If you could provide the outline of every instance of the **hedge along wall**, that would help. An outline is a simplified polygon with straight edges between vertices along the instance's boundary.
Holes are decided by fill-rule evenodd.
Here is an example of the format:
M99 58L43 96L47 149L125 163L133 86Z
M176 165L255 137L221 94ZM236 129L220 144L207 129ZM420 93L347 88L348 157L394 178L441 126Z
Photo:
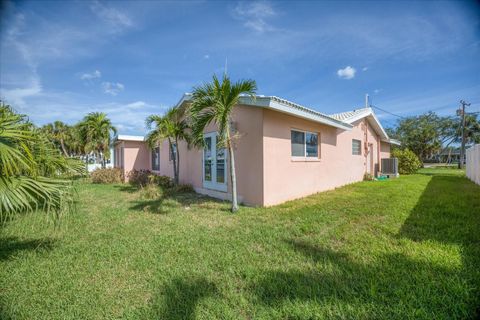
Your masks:
M477 144L467 150L466 151L466 176L475 183L480 185L480 144Z

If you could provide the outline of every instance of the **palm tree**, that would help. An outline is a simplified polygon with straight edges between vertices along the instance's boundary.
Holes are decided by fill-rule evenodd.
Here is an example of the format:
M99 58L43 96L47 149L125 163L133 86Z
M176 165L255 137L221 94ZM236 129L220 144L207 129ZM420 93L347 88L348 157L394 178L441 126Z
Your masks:
M214 74L212 83L206 83L198 87L194 87L190 111L192 122L192 133L194 145L204 146L204 129L211 123L217 124L218 130L217 145L228 148L229 158L230 175L232 188L232 212L236 212L238 208L236 179L234 155L233 138L231 130L232 114L234 108L238 103L240 96L245 95L249 96L254 100L257 87L255 81L251 80L243 80L232 84L228 76L224 75L221 83Z
M184 141L189 142L188 127L187 122L185 119L185 108L181 107L171 107L163 116L157 115L150 115L146 120L147 128L151 129L153 124L154 127L147 135L146 139L148 143L152 148L160 144L163 140L167 139L169 144L169 151L172 157L174 169L174 178L175 184L179 184L180 160L179 141L183 140Z
M110 151L111 133L116 134L116 129L112 124L110 120L105 113L99 112L92 112L85 116L83 120L79 124L80 134L85 146L84 148L86 153L94 152L96 156L101 156L102 162L102 167L105 167L105 159L110 157Z
M15 113L9 105L0 104L0 219L4 221L15 214L35 211L39 209L43 209L48 212L54 212L58 215L66 209L71 208L73 192L71 180L58 179L59 175L70 174L83 174L83 166L79 161L65 158L40 130L36 128L27 120L26 116Z
M51 140L56 144L59 145L62 151L67 158L69 154L65 145L65 140L67 140L69 136L70 127L66 124L61 121L54 121L56 122L44 125L41 129L47 136Z

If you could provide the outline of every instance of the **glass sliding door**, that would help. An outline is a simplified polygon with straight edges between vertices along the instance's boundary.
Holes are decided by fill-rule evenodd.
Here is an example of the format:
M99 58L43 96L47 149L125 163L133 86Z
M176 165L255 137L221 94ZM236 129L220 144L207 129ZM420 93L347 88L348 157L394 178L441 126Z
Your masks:
M226 157L226 152L224 148L218 148L217 143L217 136L216 132L205 134L205 145L203 153L203 186L208 189L210 189L227 192Z
M204 162L203 160L204 166L204 181L209 182L213 181L212 180L212 167L213 163L212 144L212 137L206 137L205 139L204 158L203 156Z

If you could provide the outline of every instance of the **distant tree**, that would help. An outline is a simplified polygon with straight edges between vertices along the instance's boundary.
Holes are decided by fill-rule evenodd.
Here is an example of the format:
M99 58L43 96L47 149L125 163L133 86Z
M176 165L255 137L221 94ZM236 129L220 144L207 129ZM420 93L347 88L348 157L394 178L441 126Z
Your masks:
M465 132L466 140L467 144L475 144L480 143L480 122L477 118L477 114L467 114L465 120ZM461 140L461 131L462 130L458 129L458 139Z
M236 212L238 208L236 179L233 142L234 134L231 130L232 115L234 107L237 105L241 95L245 94L255 99L256 88L257 89L255 81L251 80L239 81L235 83L231 82L228 76L224 75L221 83L214 74L213 81L194 88L192 102L190 109L192 121L192 134L195 144L203 146L205 142L204 137L204 129L211 123L217 124L218 129L217 144L221 147L227 148L229 153L229 162L232 191L232 212Z
M387 130L387 133L401 142L402 148L406 148L414 152L422 160L430 157L441 150L443 143L454 137L456 132L454 121L448 117L440 117L433 112L429 112L422 115L404 118L398 122L396 128L391 128Z
M116 129L112 124L110 120L105 113L99 112L92 112L85 116L83 120L78 124L79 128L79 134L81 139L84 143L84 151L87 153L94 152L97 157L100 156L101 158L102 167L105 167L105 159L110 158L110 151L111 133L116 134Z
M180 158L179 141L185 141L188 143L189 139L187 122L185 118L185 109L182 107L172 107L163 116L157 115L150 115L146 120L147 128L152 129L147 135L146 141L152 149L166 139L169 145L169 151L172 157L174 169L174 178L175 184L179 185L180 163Z
M69 156L65 142L69 137L70 127L66 124L61 121L56 121L49 124L44 125L41 129L47 136L53 142L60 147L65 156Z

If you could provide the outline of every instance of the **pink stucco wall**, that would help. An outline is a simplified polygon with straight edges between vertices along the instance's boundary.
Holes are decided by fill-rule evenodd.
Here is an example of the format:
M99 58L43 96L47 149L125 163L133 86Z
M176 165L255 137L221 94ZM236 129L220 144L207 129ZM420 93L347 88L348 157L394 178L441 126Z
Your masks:
M251 205L273 205L362 180L366 170L368 150L372 150L373 168L375 174L379 169L379 159L390 157L390 144L381 143L378 134L373 130L366 118L353 123L353 129L349 131L339 129L267 109L248 106L237 106L234 111L233 118L238 134L235 145L235 153L238 195L241 202ZM186 143L180 142L179 146L180 158L180 182L190 184L199 192L230 199L231 187L228 164L226 169L228 186L226 193L204 189L203 183L202 164L203 151L196 148L188 149ZM144 142L123 141L116 144L115 148L124 147L124 169L126 173L133 169L151 169L151 151ZM319 134L319 158L291 158L291 129L315 132ZM159 174L173 177L173 162L169 160L168 142L164 140L160 147L160 167ZM361 140L361 155L352 155L352 139ZM204 132L216 132L215 125L211 125ZM371 143L371 149L367 148Z
M262 127L263 109L244 106L236 106L232 117L238 132L238 137L235 143L235 155L237 182L237 187L239 198L243 203L251 205L263 205L263 168L262 164L263 152ZM197 189L203 189L202 172L202 163L203 151L196 148L188 149L185 142L179 143L180 161L180 182L190 184ZM160 174L173 177L173 161L169 161L168 141L163 141L160 153ZM224 198L229 198L231 191L231 185L228 162L227 160L227 179L228 191ZM205 133L215 132L216 128L213 124L206 128Z
M264 110L264 155L263 159L264 175L264 198L263 205L275 205L285 201L302 197L318 192L332 189L350 183L362 180L366 169L366 156L365 141L372 144L374 152L374 164L378 163L379 141L378 135L371 129L366 120L360 120L353 124L354 128L350 131L338 129L270 110ZM291 157L291 129L315 132L319 134L320 145L319 158L310 158L300 159ZM352 155L352 139L362 140L362 155Z
M381 159L386 158L390 158L391 150L391 146L390 144L385 142L381 142L380 149L380 157Z
M132 169L140 170L142 169L151 170L150 151L146 143L141 141L120 141L115 144L114 152L116 152L115 155L121 154L121 149L123 146L123 163L121 160L115 164L115 167L119 167L123 169L125 176L126 180L128 180L128 174Z

